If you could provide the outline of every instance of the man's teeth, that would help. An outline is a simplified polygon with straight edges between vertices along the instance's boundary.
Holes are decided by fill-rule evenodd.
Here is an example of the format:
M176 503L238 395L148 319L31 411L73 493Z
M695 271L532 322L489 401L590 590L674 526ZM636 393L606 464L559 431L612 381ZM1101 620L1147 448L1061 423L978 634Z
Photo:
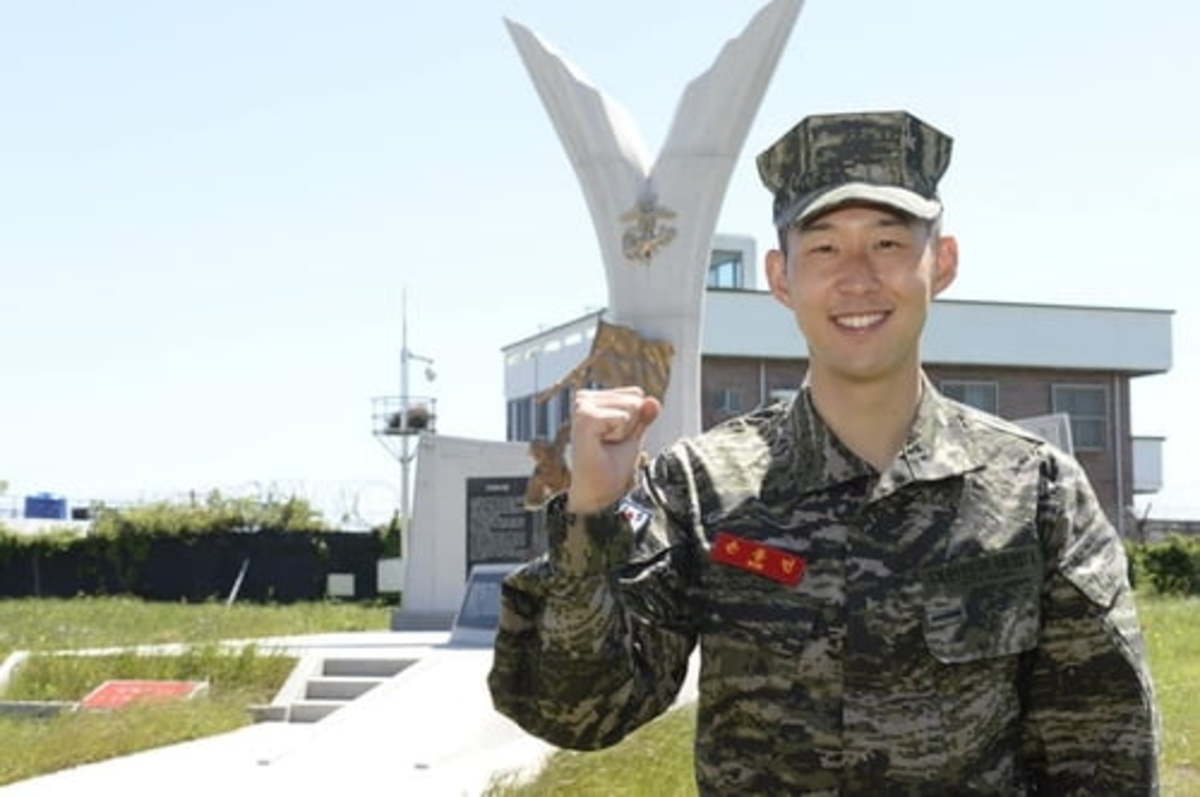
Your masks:
M836 324L853 328L865 328L881 321L884 317L885 313L874 313L870 314L847 316L841 316L834 319Z

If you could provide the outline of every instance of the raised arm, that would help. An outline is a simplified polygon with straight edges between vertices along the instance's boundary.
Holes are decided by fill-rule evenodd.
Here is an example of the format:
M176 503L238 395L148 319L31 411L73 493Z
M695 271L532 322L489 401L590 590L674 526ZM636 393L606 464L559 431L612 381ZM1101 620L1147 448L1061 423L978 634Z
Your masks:
M637 468L642 436L658 412L658 402L634 388L614 391L579 391L572 423L573 473L570 493L554 499L548 509L549 553L508 576L503 587L501 615L489 685L496 708L531 733L565 748L592 749L611 745L671 705L683 680L695 637L684 598L691 568L689 534L694 503L683 463L675 454L665 453L647 467Z

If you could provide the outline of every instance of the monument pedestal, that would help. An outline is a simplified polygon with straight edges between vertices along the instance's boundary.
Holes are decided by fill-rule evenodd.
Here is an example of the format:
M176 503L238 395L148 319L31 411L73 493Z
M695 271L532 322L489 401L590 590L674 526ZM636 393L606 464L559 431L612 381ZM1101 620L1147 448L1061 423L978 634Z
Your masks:
M545 550L544 536L537 518L523 509L524 494L532 464L528 443L491 441L425 434L419 436L412 520L404 547L404 588L399 609L393 613L393 630L447 630L463 599L467 576L473 564L524 561Z
M391 616L390 631L450 631L456 612L411 612L399 607L393 610Z

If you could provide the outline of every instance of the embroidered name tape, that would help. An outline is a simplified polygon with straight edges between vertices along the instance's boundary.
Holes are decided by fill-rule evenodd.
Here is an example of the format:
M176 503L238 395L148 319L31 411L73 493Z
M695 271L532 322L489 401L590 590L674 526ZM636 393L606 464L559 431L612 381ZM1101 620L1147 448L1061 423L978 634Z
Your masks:
M784 584L794 585L802 579L807 567L807 561L805 557L724 532L718 532L710 552L711 558L718 562L740 568Z

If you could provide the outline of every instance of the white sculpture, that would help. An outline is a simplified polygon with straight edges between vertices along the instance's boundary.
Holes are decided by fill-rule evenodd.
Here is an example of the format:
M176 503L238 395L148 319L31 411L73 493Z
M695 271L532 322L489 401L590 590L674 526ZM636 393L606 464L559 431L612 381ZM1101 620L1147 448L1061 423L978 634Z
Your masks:
M704 292L711 242L732 169L802 4L802 0L774 0L758 12L740 35L726 43L710 68L687 85L660 154L652 166L632 117L620 106L588 82L579 71L518 22L505 21L581 183L599 241L607 277L609 321L633 328L644 338L669 342L676 348L662 414L651 429L646 448L653 454L676 439L700 431L700 336Z

